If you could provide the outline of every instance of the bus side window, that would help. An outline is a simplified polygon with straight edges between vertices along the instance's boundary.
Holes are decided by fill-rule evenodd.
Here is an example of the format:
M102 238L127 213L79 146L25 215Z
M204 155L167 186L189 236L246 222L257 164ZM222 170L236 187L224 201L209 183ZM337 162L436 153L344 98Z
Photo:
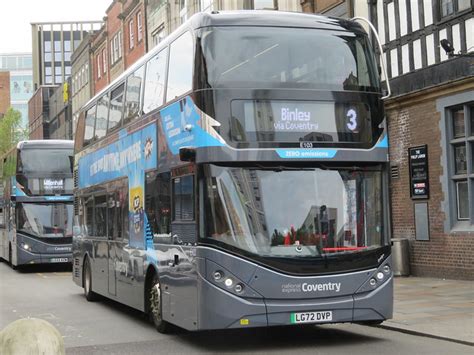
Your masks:
M82 224L86 227L86 235L91 236L95 235L94 226L94 200L92 196L89 196L85 198L85 213L84 215L85 219Z
M116 229L117 223L117 215L116 211L117 201L116 196L117 198L117 193L113 192L108 195L107 206L107 210L108 232L108 239L117 239L117 227Z
M188 175L173 179L173 221L190 221L194 220L194 175Z
M95 236L100 237L107 237L107 216L106 218L107 210L107 199L106 195L95 196L95 208L94 212L95 218Z
M105 136L107 129L108 114L109 106L109 97L108 93L104 94L99 100L97 104L96 121L95 132L95 139L99 139Z
M121 209L122 221L122 239L127 240L129 239L129 202L128 181L125 180L126 184L119 194L121 194L120 203L122 207Z
M0 228L4 228L4 212L3 208L0 208Z
M166 65L168 49L165 48L149 61L146 66L145 86L143 102L143 111L145 114L163 105L165 89L165 85Z
M95 123L96 111L96 107L95 105L88 110L87 110L86 114L85 125L84 136L83 147L87 146L88 145L93 141L94 135Z
M146 176L146 188L145 209L150 226L152 230L153 234L168 235L171 231L170 224L171 220L170 216L171 212L170 173L157 174L156 172L149 172Z
M121 83L120 85L111 92L109 117L108 129L108 133L115 128L121 126L123 113L124 97L124 91L125 83Z
M193 58L193 39L190 32L186 32L173 42L170 47L170 53L167 91L166 96L166 102L171 101L189 91L192 89L192 75L194 59Z
M144 72L144 66L143 66L127 77L127 82L125 100L125 107L124 124L129 122L135 118L140 115L140 102L141 94L143 86Z

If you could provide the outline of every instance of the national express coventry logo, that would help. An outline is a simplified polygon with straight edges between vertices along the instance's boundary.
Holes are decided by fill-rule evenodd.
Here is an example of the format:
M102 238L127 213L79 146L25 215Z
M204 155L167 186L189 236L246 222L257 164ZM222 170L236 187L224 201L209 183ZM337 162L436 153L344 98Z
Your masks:
M341 287L341 283L331 282L327 282L325 283L312 283L292 284L290 283L282 285L282 293L290 293L311 292L324 292L333 291L337 293L340 292Z

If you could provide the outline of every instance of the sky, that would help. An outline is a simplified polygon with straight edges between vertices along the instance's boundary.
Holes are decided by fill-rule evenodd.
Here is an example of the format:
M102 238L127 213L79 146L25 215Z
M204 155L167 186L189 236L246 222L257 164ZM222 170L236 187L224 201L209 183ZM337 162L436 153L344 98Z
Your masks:
M32 52L31 31L30 22L69 21L82 21L93 20L100 21L105 15L105 11L112 2L112 0L0 0L0 53L27 52Z

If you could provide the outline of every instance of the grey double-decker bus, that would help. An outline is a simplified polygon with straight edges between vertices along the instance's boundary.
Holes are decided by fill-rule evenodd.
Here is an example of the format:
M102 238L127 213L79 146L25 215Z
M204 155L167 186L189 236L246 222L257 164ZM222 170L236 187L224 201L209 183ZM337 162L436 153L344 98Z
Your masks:
M31 140L21 142L0 158L0 258L9 262L12 268L29 264L71 263L72 224L73 220L73 141L65 140Z
M196 14L84 106L78 122L75 155L75 221L73 243L73 278L90 302L101 295L148 313L159 332L166 332L171 324L190 330L272 326L306 323L358 322L375 324L392 317L393 293L387 184L388 144L379 71L367 33L354 21L297 13L246 11Z

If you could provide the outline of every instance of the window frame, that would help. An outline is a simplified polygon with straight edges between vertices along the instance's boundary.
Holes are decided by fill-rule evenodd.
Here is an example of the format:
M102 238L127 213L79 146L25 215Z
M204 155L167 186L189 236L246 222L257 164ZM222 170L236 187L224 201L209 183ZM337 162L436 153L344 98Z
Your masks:
M437 108L441 115L442 155L443 175L441 175L442 190L445 196L445 202L442 204L445 215L444 228L445 233L474 233L474 130L471 126L472 118L474 114L474 100L472 100L472 90L467 92L454 95L437 100ZM459 219L458 183L466 181L468 185L468 219ZM456 163L454 157L455 147L464 144L466 148L467 171L456 174ZM454 123L453 118L455 114L461 107L464 112L464 128L465 132L463 137L454 137Z
M97 78L98 80L101 79L101 56L100 52L97 56Z
M134 47L134 21L132 17L129 22L129 50L132 50Z
M143 39L143 29L142 18L142 14L140 10L138 13L137 11L137 43L140 43Z

